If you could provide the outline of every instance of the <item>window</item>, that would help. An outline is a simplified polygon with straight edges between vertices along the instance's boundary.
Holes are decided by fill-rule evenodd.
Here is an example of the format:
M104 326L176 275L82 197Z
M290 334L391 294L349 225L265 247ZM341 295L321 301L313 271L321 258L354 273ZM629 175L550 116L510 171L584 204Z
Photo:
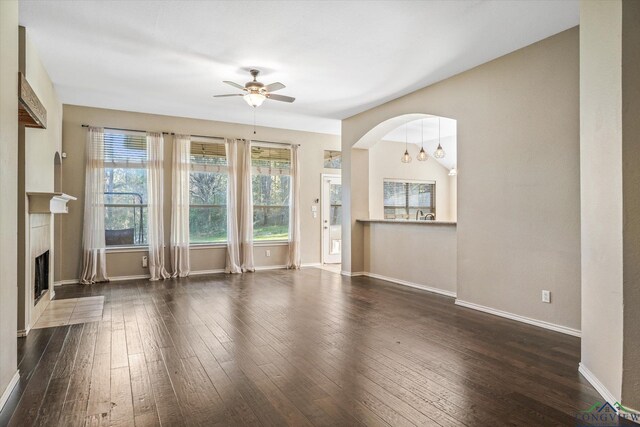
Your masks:
M289 205L291 189L290 184L290 175L291 153L290 148L276 148L271 146L253 145L251 154L252 162L252 181L254 225L254 241L270 241L287 240L289 233Z
M146 135L142 133L116 131L105 129L104 136L104 165L105 239L107 246L143 245L147 243L147 158Z
M384 219L416 219L416 214L420 211L422 211L421 217L432 213L435 217L435 182L406 181L385 179L383 192L384 196Z
M208 141L192 140L190 161L191 165L190 180L190 204L189 213L190 243L214 243L227 242L227 185L228 179L226 153L224 144Z
M324 168L333 169L341 169L341 151L336 151L324 150Z

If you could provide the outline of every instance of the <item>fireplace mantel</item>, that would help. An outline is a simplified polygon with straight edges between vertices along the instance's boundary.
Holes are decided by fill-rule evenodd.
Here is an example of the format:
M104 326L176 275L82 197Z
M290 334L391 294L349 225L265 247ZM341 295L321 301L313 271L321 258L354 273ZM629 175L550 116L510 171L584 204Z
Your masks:
M77 200L77 198L61 192L26 192L29 199L29 214L63 214L68 213L67 201Z

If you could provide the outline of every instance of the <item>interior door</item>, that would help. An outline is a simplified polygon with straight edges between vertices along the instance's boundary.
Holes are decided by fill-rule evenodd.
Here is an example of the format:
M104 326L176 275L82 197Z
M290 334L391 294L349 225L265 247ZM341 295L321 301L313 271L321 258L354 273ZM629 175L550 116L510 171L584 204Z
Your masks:
M341 232L342 210L342 197L341 176L329 176L325 175L323 178L322 219L323 245L323 262L326 264L334 264L341 263Z

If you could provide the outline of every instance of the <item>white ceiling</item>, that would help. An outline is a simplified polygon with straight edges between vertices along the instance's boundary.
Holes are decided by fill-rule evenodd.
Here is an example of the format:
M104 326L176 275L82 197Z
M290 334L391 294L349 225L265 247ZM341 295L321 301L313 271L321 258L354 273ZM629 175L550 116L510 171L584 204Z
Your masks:
M36 46L63 103L244 123L253 123L253 113L241 98L214 99L211 95L234 92L222 79L243 83L249 80L246 69L256 67L262 70L263 83L280 81L288 86L279 93L298 98L293 104L268 101L256 111L258 125L339 134L342 119L473 67L574 26L579 22L578 0L555 1L351 1L114 1L20 0L20 21Z

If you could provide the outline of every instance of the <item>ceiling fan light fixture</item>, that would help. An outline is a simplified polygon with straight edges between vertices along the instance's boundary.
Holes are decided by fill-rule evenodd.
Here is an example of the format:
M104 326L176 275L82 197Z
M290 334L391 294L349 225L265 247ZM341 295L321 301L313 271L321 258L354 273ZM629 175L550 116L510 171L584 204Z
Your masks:
M247 103L249 106L254 107L258 107L262 105L266 98L266 96L260 93L249 93L245 95L244 94L243 98Z

